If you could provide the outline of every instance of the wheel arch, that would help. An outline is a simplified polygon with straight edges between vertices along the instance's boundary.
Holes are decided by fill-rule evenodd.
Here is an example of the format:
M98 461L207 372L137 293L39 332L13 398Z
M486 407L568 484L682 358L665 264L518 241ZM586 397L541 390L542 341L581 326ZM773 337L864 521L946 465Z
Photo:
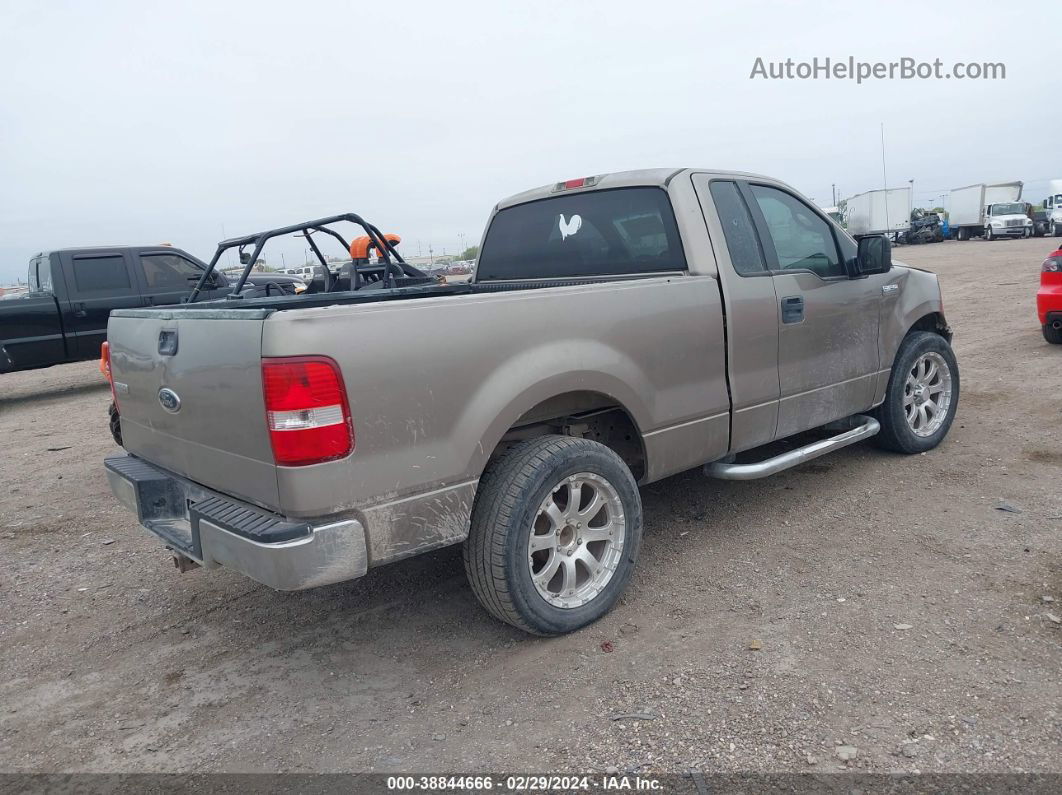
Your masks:
M932 311L923 315L911 324L904 335L904 337L915 331L926 331L937 334L945 339L950 343L954 334L948 325L942 311Z
M599 391L579 389L561 393L539 401L515 419L491 450L493 456L524 440L544 435L557 434L589 439L601 443L613 450L624 462L638 481L646 475L646 449L640 428L631 411L614 396Z

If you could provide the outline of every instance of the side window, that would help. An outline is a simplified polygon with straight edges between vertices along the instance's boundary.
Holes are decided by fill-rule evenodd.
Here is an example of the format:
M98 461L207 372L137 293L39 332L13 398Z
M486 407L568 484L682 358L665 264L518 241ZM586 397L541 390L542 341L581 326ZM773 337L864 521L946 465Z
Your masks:
M123 290L131 290L129 276L124 257L119 255L92 257L74 257L73 262L73 271L78 293L84 293Z
M145 276L147 287L154 290L177 290L190 289L202 275L203 271L199 266L183 257L175 254L147 254L140 257Z
M28 287L30 292L36 292L40 291L39 268L42 257L35 257L29 261L28 272Z
M836 236L840 250L842 264L855 259L858 255L858 245L846 232L838 230Z
M752 185L751 190L766 223L777 257L779 270L809 270L825 278L846 275L829 225L802 202L784 191L762 185Z
M747 275L766 272L766 265L763 253L748 209L735 183L714 181L709 186L724 233L732 264L737 272L742 275Z
M42 292L53 292L52 273L50 256L43 256L38 258L37 265L37 289Z

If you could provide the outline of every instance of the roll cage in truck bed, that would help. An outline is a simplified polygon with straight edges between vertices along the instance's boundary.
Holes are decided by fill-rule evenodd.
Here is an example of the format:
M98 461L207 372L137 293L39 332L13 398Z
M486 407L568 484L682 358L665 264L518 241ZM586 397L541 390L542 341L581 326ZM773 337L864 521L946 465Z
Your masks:
M382 271L380 286L386 288L399 286L398 278L407 282L411 279L424 280L429 279L424 273L408 265L397 251L391 241L375 226L354 213L345 213L328 217L233 238L220 242L206 270L200 278L188 299L189 303L195 302L224 252L232 248L237 248L244 268L231 293L226 296L228 300L244 298L241 292L266 243L273 238L301 232L323 268L325 284L324 291L331 292L337 285L338 280L331 274L326 260L312 236L316 231L334 237L349 253L350 246L343 236L328 225L345 221L353 223L362 228L379 254ZM349 289L356 291L365 285L357 262L352 262ZM253 251L248 255L244 249L253 245Z

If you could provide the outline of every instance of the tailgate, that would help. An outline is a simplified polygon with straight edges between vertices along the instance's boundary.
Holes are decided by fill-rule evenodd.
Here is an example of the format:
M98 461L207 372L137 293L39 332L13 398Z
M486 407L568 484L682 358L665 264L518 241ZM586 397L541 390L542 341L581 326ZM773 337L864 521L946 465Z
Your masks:
M112 372L121 417L124 446L130 453L209 488L273 509L278 505L278 484L266 422L261 376L261 326L271 310L203 309L179 310L117 310L111 313L108 329Z

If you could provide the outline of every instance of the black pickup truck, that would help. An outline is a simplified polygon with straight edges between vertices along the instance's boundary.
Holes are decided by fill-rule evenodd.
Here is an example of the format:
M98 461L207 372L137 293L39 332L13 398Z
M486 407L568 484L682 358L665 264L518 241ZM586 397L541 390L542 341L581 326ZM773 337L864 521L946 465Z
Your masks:
M21 297L0 301L0 373L39 368L100 357L101 344L106 338L108 318L112 309L178 304L186 298L207 268L206 264L181 249L169 246L139 247L67 248L38 254L30 260L28 272L29 293ZM252 273L247 282L254 288L271 289L274 285L285 292L306 288L300 279L284 274ZM232 281L216 269L202 289L200 301L220 297L231 289Z

